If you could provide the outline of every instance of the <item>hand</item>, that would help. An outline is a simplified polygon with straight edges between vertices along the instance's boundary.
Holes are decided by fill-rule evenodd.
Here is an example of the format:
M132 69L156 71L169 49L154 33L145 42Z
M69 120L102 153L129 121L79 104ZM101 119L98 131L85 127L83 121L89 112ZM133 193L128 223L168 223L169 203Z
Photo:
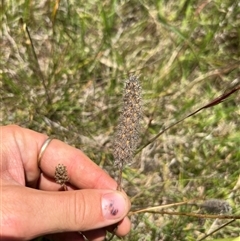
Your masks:
M16 126L5 126L0 129L1 144L0 167L0 182L1 202L0 209L1 237L5 240L27 240L47 234L55 240L84 240L84 236L91 240L103 240L107 230L111 229L111 225L119 223L116 232L117 236L125 236L130 230L130 221L126 216L130 208L130 203L126 195L122 192L116 191L117 184L110 176L93 162L79 150L68 145L58 140L53 139L43 153L41 160L41 172L39 168L37 161L40 150L47 136L33 131ZM67 169L69 180L67 184L67 191L59 191L61 186L55 182L54 175L57 164L63 164Z

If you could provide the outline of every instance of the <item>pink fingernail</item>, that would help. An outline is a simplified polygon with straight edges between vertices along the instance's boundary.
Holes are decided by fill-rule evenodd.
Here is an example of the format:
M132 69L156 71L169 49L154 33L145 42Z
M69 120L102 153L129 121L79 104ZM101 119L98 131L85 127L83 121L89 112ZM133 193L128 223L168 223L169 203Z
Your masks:
M123 215L126 213L126 201L122 195L116 192L112 192L114 193L108 193L103 195L102 200L102 208L103 214L106 219L117 219L124 216Z

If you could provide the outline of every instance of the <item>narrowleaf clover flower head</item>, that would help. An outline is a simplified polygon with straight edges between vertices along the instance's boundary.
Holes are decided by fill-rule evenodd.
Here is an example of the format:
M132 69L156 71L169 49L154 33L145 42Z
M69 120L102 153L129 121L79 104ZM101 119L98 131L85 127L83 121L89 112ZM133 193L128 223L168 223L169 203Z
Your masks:
M117 132L115 136L114 145L114 149L113 153L115 166L117 166L121 173L125 164L131 163L132 159L138 143L139 137L140 120L142 115L141 110L141 89L138 78L135 76L131 76L126 82L123 97L122 109L119 121L117 128Z

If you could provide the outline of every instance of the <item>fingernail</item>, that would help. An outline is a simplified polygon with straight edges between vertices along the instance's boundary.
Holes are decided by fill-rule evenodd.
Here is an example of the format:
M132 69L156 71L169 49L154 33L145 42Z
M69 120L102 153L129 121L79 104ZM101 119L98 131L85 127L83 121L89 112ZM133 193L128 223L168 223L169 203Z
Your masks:
M123 215L126 213L126 207L127 203L123 196L119 193L113 192L115 193L108 193L103 195L102 200L102 208L103 214L106 219L117 219L124 216Z

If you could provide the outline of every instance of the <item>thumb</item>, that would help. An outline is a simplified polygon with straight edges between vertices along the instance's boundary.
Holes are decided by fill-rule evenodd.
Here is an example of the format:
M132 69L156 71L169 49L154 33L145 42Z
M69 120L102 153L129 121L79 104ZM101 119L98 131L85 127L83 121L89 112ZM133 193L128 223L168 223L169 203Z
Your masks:
M28 238L36 237L41 235L62 232L83 231L95 229L111 225L120 221L126 216L130 208L130 202L126 195L122 192L115 191L111 190L89 189L74 191L58 192L42 191L26 188L27 192L23 195L23 190L19 190L18 211L21 209L21 214L18 221L17 219L18 227L19 235Z
M60 197L58 191L57 195L57 201L53 195L52 202L52 206L50 203L46 208L46 212L49 213L49 209L58 201L60 206L57 209L53 214L57 225L56 226L57 229L61 228L63 232L64 231L83 231L95 229L111 225L118 222L124 218L127 214L130 208L130 203L126 195L122 193L117 191L107 190L86 190L62 192ZM58 221L61 220L61 223Z

